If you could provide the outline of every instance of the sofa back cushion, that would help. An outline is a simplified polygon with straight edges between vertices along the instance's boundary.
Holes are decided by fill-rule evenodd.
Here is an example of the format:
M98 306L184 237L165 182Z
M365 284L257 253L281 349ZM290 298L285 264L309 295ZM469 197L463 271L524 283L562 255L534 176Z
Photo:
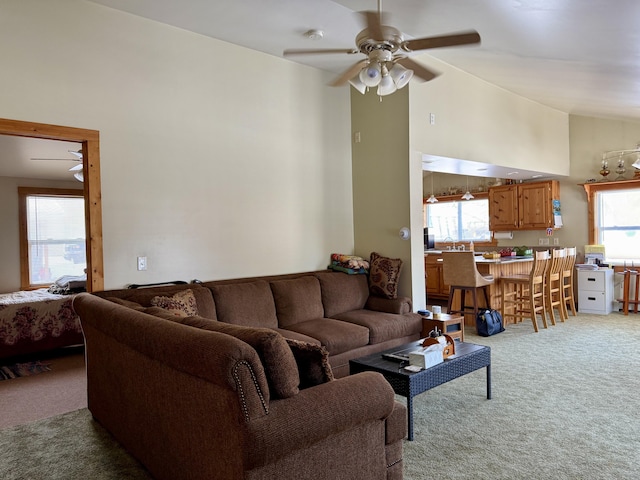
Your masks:
M320 272L315 274L319 281L321 286L322 301L324 308L324 313L326 317L332 317L335 315L350 311L363 309L369 296L369 289L366 275L351 275L339 272Z
M271 288L276 307L278 323L281 328L285 328L291 325L309 320L321 318L325 315L322 303L320 284L316 277L310 275L294 279L271 282Z
M271 289L266 281L260 280L253 282L236 283L215 285L210 287L216 306L217 319L222 322L245 326L272 328L278 328L278 321L276 315L276 309Z
M186 290L191 290L196 301L197 311L197 315L216 320L216 310L211 292L209 289L197 284L183 284L181 285L160 286L147 288L108 290L106 291L94 292L94 295L114 301L117 297L123 301L134 302L146 307L152 306L151 301L156 297L172 297L177 293Z
M173 316L172 318L164 317L185 325L226 334L238 338L254 348L262 361L269 386L272 398L288 398L296 395L299 391L298 387L300 383L297 364L290 347L284 337L272 329L241 326L212 320L196 316L186 317Z

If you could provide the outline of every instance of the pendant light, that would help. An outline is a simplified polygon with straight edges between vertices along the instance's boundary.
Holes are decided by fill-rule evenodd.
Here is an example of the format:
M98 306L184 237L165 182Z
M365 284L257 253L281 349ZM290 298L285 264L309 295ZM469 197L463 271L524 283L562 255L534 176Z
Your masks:
M431 172L431 196L428 198L427 203L431 203L432 204L438 202L438 199L435 197L433 191L434 193L433 182L434 172Z
M461 198L464 200L469 200L474 198L474 196L470 193L469 188L468 180L468 176L466 177L467 183L467 189L465 193Z

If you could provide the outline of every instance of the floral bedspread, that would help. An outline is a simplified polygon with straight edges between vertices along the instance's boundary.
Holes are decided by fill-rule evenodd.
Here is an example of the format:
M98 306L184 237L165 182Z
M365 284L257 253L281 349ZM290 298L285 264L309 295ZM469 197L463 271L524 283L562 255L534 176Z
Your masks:
M58 295L50 293L45 289L30 291L25 291L6 294L0 294L0 348L4 345L14 345L21 341L36 341L51 337L59 337L66 332L72 332L81 333L81 328L79 318L72 309L73 295Z

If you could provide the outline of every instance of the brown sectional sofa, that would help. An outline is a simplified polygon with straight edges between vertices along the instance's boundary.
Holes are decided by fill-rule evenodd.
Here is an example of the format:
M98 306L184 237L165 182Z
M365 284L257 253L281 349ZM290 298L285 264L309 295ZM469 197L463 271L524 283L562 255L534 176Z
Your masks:
M165 286L141 289L127 289L98 292L98 296L135 302L143 306L150 306L151 299L159 295L171 295L180 290L191 289L196 297L198 314L203 317L237 325L272 328L287 338L323 345L329 352L329 361L336 379L349 374L349 360L411 342L419 339L422 327L420 315L412 312L411 300L405 297L390 299L370 295L368 281L366 275L351 275L327 270L284 275L213 281L197 284Z
M93 416L158 479L194 479L399 480L403 479L402 441L406 434L406 407L395 400L393 389L380 374L369 372L348 376L348 359L418 339L421 328L421 317L412 313L409 299L390 300L368 296L367 277L324 271L307 273L127 290L116 290L78 295L73 302L85 335L88 384L88 405ZM153 298L172 296L187 289L193 292L198 315L178 316L152 304Z

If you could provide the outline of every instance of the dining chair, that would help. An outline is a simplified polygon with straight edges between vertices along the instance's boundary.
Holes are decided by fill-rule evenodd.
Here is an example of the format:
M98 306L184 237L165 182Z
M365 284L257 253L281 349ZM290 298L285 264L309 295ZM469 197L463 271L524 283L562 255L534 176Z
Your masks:
M483 276L477 269L473 252L469 251L464 252L442 251L443 267L443 279L445 283L449 285L449 294L447 308L448 314L473 315L474 322L477 317L480 306L478 299L478 289L483 291L486 308L490 308L490 297L488 289L494 282L493 276L489 275ZM460 301L459 308L455 308L454 298L456 294L456 291L460 291ZM470 297L471 304L467 306L467 293L470 293Z
M544 286L546 269L549 263L550 255L548 251L537 251L530 273L526 274L505 276L500 278L501 287L502 313L505 326L509 317L516 323L526 318L531 318L535 333L539 331L536 315L540 314L544 328L548 328L545 310L545 293Z
M565 260L562 271L562 282L561 284L563 301L562 306L565 313L565 318L568 318L568 311L567 304L571 310L573 316L577 315L575 303L574 292L575 263L576 261L576 247L569 247L565 249Z

